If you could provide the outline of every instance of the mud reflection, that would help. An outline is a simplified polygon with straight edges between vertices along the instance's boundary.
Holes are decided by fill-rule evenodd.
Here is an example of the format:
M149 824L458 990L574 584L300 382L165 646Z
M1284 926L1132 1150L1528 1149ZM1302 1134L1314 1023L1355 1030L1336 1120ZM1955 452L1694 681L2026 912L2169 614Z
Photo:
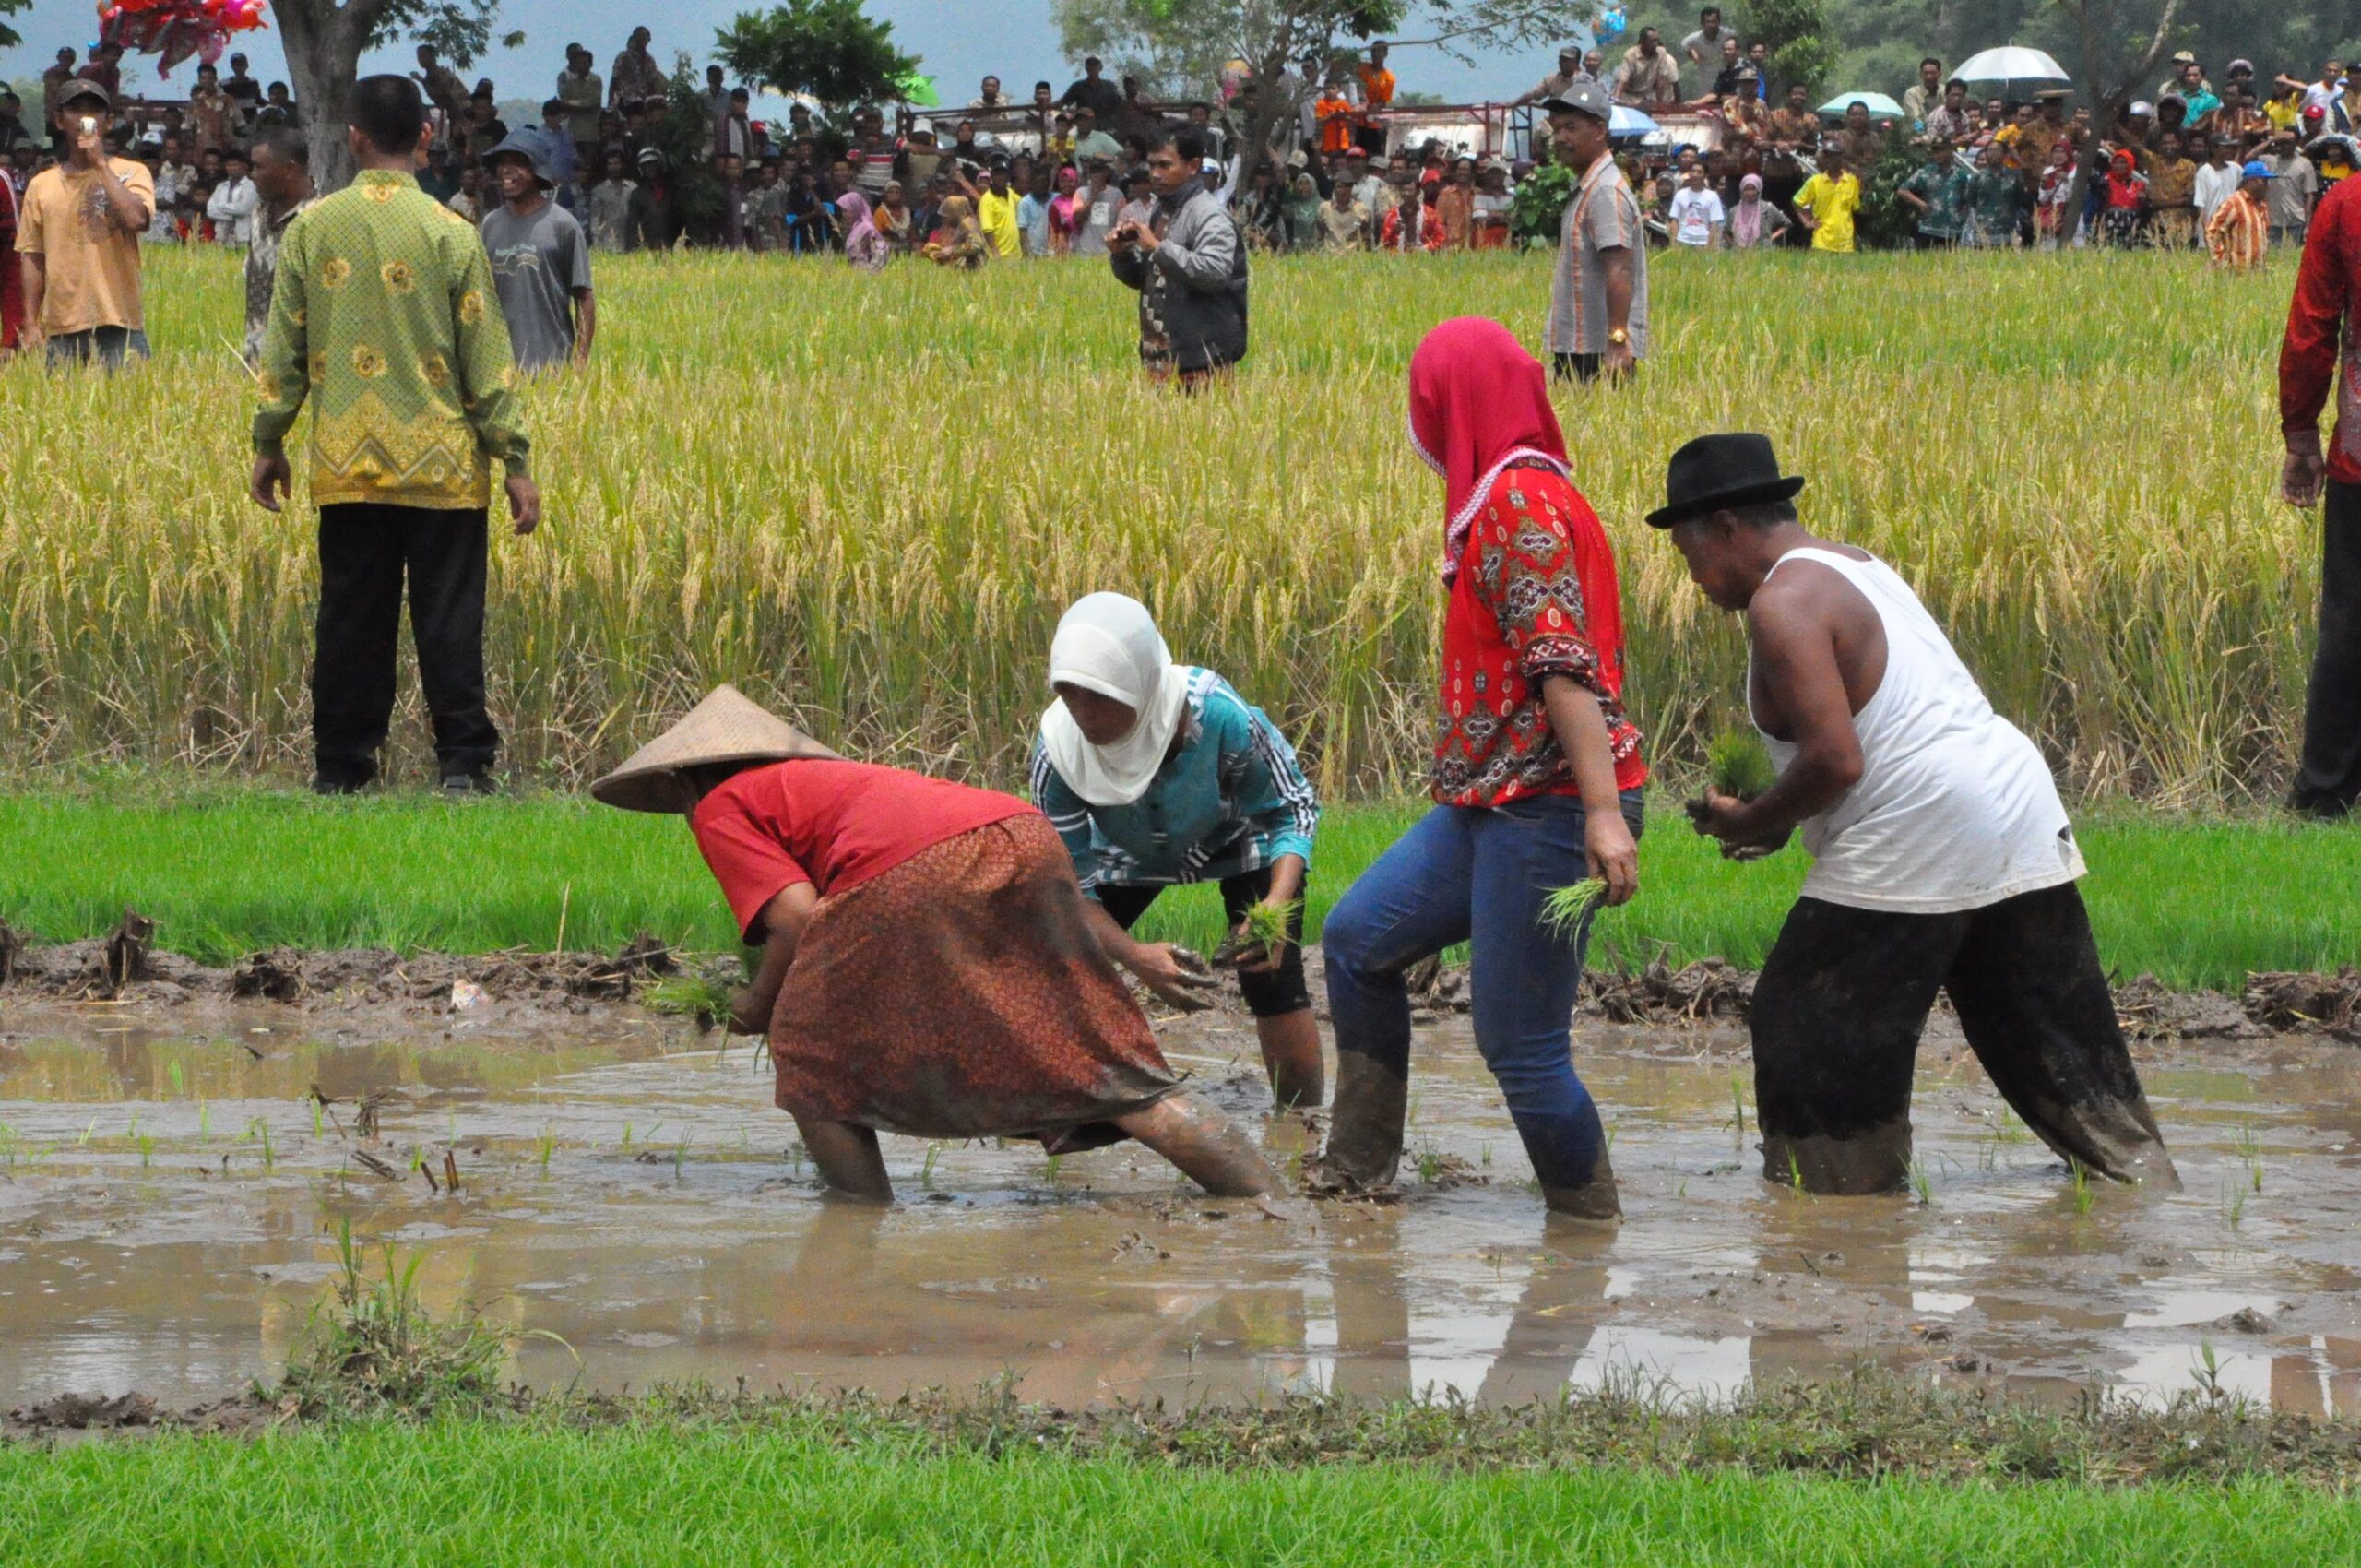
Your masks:
M274 1008L210 1019L212 1034L169 1036L101 1014L12 1018L0 1043L0 1403L71 1389L196 1401L275 1372L331 1274L333 1226L424 1256L421 1288L438 1309L474 1300L501 1323L562 1335L603 1389L704 1378L718 1384L961 1388L1006 1378L1043 1400L1253 1398L1291 1391L1521 1402L1610 1384L1715 1399L1757 1378L1835 1375L1863 1360L2071 1398L2095 1384L2130 1399L2204 1388L2319 1416L2361 1410L2361 1057L2332 1044L2278 1042L2153 1056L2142 1069L2188 1187L2177 1195L2078 1192L1951 1041L1926 1048L1914 1111L1927 1199L1812 1199L1756 1178L1750 1070L1737 1037L1584 1028L1583 1065L1614 1127L1628 1220L1612 1233L1546 1224L1513 1133L1463 1028L1446 1023L1420 1040L1402 1204L1330 1206L1293 1226L1175 1185L1168 1168L1120 1146L1048 1165L1037 1148L887 1142L901 1206L886 1213L823 1203L753 1051L625 1016L525 1037L311 1028ZM1243 1021L1216 1017L1173 1032L1169 1048L1228 1109L1262 1125L1272 1163L1287 1168L1315 1141L1297 1118L1269 1119ZM572 1358L539 1343L521 1350L515 1375L540 1385L573 1378ZM376 1097L376 1139L355 1135L362 1099ZM449 1154L461 1183L429 1184Z

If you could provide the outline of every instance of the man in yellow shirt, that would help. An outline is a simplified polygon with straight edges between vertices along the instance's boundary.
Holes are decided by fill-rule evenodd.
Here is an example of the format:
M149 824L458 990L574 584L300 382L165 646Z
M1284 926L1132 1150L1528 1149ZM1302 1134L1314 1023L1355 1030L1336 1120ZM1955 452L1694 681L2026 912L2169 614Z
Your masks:
M1846 171L1845 154L1832 146L1822 150L1819 171L1799 189L1794 200L1798 218L1812 236L1811 246L1814 250L1849 254L1855 250L1855 216L1860 207L1861 194L1858 179Z
M112 113L112 98L101 85L87 79L72 79L52 93L53 125L68 149L65 161L34 176L25 189L15 249L21 257L24 291L22 345L27 350L46 341L50 364L99 362L110 370L121 367L127 356L148 357L140 285L139 236L148 225L155 199L152 175L142 164L107 156L105 139Z
M979 225L999 257L1014 258L1022 255L1022 231L1016 212L1022 196L1011 186L1008 163L996 159L989 173L987 187L977 196Z

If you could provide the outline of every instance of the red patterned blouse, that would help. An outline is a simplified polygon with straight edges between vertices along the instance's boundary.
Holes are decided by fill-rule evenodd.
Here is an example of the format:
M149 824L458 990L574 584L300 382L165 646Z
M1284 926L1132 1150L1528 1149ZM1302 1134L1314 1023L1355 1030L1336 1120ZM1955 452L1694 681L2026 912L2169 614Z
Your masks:
M1570 676L1596 695L1608 726L1619 790L1639 788L1648 778L1639 734L1623 707L1624 652L1618 577L1611 546L1594 511L1566 478L1538 462L1503 469L1473 518L1456 566L1444 624L1440 711L1430 784L1433 799L1450 806L1494 806L1532 795L1578 793L1573 774L1549 725L1537 685L1549 674Z

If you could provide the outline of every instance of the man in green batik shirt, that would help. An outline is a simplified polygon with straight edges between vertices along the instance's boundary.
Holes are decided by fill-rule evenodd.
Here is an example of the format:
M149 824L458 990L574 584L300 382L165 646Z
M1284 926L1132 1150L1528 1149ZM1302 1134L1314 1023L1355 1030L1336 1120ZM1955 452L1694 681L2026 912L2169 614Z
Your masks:
M2021 174L2004 166L2001 145L1988 142L1979 153L1977 169L1968 178L1965 194L1966 220L1962 231L1962 243L1975 248L2009 248L2015 246L2025 192Z
M1928 147L1926 162L1897 187L1897 197L1916 214L1916 228L1918 246L1923 249L1950 248L1958 239L1969 175L1954 164L1952 144L1940 138Z
M394 705L396 652L405 576L422 691L432 716L442 785L452 793L487 790L499 736L485 709L482 642L491 458L500 458L516 533L529 534L540 522L540 496L526 468L528 441L518 422L511 350L484 247L473 227L419 189L410 172L424 154L429 127L416 86L403 77L363 78L352 92L350 145L360 172L350 187L316 201L286 228L257 374L251 498L277 512L291 478L284 442L303 403L312 401L311 489L320 513L321 599L312 689L317 793L350 793L373 780Z

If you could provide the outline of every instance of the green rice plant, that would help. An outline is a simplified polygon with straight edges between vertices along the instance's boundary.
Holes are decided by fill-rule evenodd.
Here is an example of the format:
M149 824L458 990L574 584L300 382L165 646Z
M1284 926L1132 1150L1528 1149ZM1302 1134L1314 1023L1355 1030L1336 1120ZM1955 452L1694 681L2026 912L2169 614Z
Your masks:
M146 1169L150 1167L156 1140L150 1134L141 1134L136 1140L136 1146L140 1158L141 1168Z
M556 1141L552 1130L545 1126L537 1139L537 1163L540 1173L545 1177L548 1173Z
M1563 940L1573 941L1584 921L1607 895L1607 883L1593 876L1550 890L1545 897L1540 915L1540 922L1544 928Z
M338 1272L327 1296L315 1304L271 1399L312 1419L335 1414L426 1414L435 1410L483 1407L500 1394L499 1378L511 1336L488 1325L470 1305L440 1319L423 1303L417 1286L424 1252L401 1264L389 1247L384 1250L382 1276L371 1280L348 1220L340 1220L337 1231ZM563 1338L543 1329L513 1336L547 1341L575 1353Z
M1930 1208L1935 1206L1933 1185L1930 1173L1923 1161L1914 1159L1908 1169L1908 1183L1915 1199L1920 1206Z
M2094 1202L2094 1194L2087 1168L2078 1159L2070 1159L2071 1184L2072 1206L2076 1217L2085 1217L2090 1213Z
M184 1075L182 1064L178 1058L173 1058L167 1063L167 1078L174 1097L178 1099L184 1091Z
M1786 1152L1787 1158L1787 1178L1791 1190L1800 1194L1805 1191L1804 1182L1794 1148L1790 1146Z
M931 1188L932 1178L943 1146L939 1141L931 1141L927 1146L919 1175L919 1181L922 1187Z
M2252 1192L2259 1194L2263 1190L2263 1164L2260 1142L2251 1124L2242 1124L2238 1132L2236 1146L2239 1158L2248 1166Z
M1758 732L1750 728L1727 730L1717 735L1709 745L1707 754L1707 779L1716 792L1749 802L1767 792L1776 782L1777 773L1770 754Z
M1045 1180L1052 1185L1058 1181L1063 1156L1052 1154L1047 1157L1045 1162Z
M2229 1229L2236 1231L2241 1226L2248 1192L2246 1187L2235 1181L2225 1183L2224 1202L2224 1218Z

